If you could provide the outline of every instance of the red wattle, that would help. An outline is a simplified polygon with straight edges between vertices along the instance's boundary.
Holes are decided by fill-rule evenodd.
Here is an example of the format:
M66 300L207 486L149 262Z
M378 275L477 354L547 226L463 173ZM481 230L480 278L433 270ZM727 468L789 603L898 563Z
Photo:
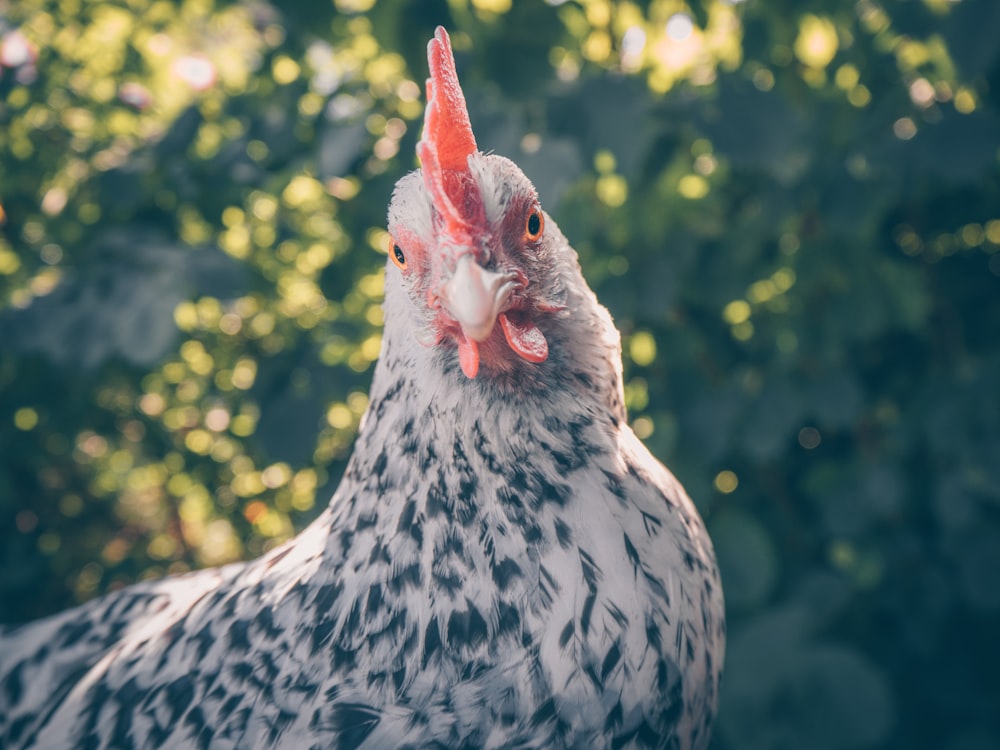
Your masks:
M526 317L516 321L507 313L499 314L499 320L507 342L511 349L527 361L538 363L545 361L548 355L548 346L546 338L539 328Z
M464 374L471 379L476 377L478 372L480 362L479 347L476 341L461 334L458 339L458 350L460 366Z

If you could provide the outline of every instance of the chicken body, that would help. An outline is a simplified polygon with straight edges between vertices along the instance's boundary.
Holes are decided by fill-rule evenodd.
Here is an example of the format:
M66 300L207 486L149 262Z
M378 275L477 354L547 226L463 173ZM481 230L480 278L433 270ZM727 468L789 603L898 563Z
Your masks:
M619 334L582 277L575 253L550 217L540 212L531 182L508 160L471 151L457 172L437 164L442 140L431 131L421 154L423 169L400 180L388 216L394 243L386 272L385 333L366 414L346 473L327 510L298 537L258 560L132 587L41 622L0 632L0 746L7 748L209 747L214 748L667 748L705 750L716 705L725 638L721 590L711 544L695 508L677 481L637 440L624 419Z

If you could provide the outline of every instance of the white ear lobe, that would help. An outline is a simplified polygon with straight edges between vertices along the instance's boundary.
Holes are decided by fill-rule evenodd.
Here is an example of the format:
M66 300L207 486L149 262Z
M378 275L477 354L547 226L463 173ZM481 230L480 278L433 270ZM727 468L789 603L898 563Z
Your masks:
M430 327L415 320L411 321L411 329L414 340L422 346L430 348L437 344L437 335Z

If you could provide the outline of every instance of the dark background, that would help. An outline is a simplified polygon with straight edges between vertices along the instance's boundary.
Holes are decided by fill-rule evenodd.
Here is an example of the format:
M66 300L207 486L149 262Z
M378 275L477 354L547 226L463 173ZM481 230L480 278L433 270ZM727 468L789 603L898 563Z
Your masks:
M731 750L987 750L1000 747L997 633L1000 620L1000 4L992 0L748 0L744 2L473 2L199 3L0 1L0 622L39 617L133 581L259 554L305 525L327 501L349 453L379 343L385 208L395 179L412 167L421 124L426 42L438 22L450 29L480 146L514 158L536 182L546 206L579 251L586 275L622 330L628 403L635 429L684 482L709 522L725 580L731 639L715 748Z

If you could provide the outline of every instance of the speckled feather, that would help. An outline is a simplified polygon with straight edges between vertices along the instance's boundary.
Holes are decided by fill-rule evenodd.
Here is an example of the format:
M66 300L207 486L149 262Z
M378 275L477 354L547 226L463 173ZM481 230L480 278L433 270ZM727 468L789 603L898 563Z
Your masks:
M484 343L484 356L503 363L471 379L460 370L453 341L428 345L431 313L424 305L423 289L387 265L384 339L368 406L347 471L327 510L299 536L258 560L134 586L39 622L0 630L0 747L9 748L423 748L638 748L705 749L715 711L725 632L720 584L710 541L694 507L677 480L638 442L625 421L618 333L582 277L574 250L548 216L543 241L530 258L520 257L549 307L538 323L549 344L549 357L539 364L490 351L504 344L499 336ZM520 252L505 217L535 191L512 161L475 153L468 162L499 257ZM400 181L390 207L389 228L432 248L438 229L433 201L418 171Z

